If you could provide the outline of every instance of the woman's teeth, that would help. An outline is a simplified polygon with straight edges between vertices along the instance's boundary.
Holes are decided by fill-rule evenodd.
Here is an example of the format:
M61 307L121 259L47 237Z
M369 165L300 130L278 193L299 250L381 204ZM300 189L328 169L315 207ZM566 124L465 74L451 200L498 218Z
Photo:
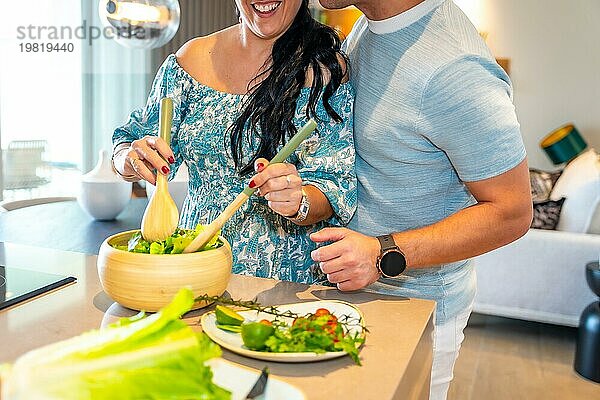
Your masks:
M261 4L257 4L259 3L252 4L255 10L261 13L269 13L273 11L278 8L281 3L282 2L273 2L275 3Z

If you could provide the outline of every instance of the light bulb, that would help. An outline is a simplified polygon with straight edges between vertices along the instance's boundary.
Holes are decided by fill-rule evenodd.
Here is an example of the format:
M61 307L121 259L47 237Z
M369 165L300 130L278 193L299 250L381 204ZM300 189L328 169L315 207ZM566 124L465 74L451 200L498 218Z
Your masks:
M124 19L132 21L145 22L153 22L158 23L161 19L161 10L156 7L144 4L136 3L129 3L120 1L122 2L110 2L116 5L115 12L111 14L111 18L119 19L123 20Z
M113 30L115 41L127 47L145 49L161 47L172 39L179 27L180 17L180 9L178 0L100 0L99 5L100 18L105 26Z

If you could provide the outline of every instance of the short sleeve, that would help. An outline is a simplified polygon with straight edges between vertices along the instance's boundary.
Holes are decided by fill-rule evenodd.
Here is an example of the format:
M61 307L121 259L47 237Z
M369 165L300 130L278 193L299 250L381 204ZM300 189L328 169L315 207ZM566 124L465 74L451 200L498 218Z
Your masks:
M295 153L297 160L297 167L304 184L309 184L318 188L328 198L335 215L328 221L335 225L346 225L356 210L356 190L355 157L353 134L353 116L354 92L349 82L341 85L331 98L329 103L342 119L339 123L331 118L320 101L316 109L318 120L318 126L316 132L301 144ZM298 111L300 115L304 114L308 95L304 94L298 101ZM304 103L302 108L300 102Z
M175 55L170 55L161 66L154 80L146 105L132 112L126 124L116 129L113 134L112 139L113 146L136 140L148 135L158 135L158 130L161 99L167 97L173 99L173 120L170 145L175 155L176 162L171 169L171 177L173 177L182 161L179 150L178 141L178 134L180 125L185 115L187 104L186 97L192 81L190 76L179 66Z
M461 180L466 182L482 180L497 176L513 168L523 161L526 154L512 99L512 89L508 76L494 61L479 57L464 56L440 68L429 81L423 95L420 114L415 127L417 131L446 153Z

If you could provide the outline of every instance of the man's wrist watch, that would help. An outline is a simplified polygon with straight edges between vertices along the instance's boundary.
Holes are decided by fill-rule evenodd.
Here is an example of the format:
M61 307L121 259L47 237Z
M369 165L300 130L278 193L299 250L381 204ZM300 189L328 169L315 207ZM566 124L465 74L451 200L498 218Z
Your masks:
M406 268L406 259L404 254L396 244L393 239L392 235L376 236L380 243L381 247L380 255L378 256L376 264L378 270L383 277L391 278L399 276Z
M285 218L287 218L293 222L298 223L303 222L307 217L309 213L310 207L310 203L306 191L302 187L302 196L299 208L296 214Z

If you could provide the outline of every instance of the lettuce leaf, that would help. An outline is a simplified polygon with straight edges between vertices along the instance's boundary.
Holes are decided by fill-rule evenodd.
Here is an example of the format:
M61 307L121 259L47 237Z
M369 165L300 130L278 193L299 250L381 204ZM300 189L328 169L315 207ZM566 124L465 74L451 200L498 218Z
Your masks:
M187 324L180 320L180 316L191 309L193 302L193 295L190 289L182 289L170 304L157 313L146 317L143 313L127 319L123 319L105 329L87 332L79 336L32 351L19 358L12 367L3 369L2 392L9 399L123 399L230 399L230 393L212 382L212 371L203 363L207 360L221 355L220 347L203 334L194 332Z
M121 245L112 246L118 249L136 253L155 254L181 254L183 251L197 236L201 232L205 229L203 225L199 224L194 230L178 229L169 237L165 241L149 242L144 239L139 231L133 234L129 240L127 246ZM219 239L221 232L220 230L200 251L208 250L220 247L222 243Z

